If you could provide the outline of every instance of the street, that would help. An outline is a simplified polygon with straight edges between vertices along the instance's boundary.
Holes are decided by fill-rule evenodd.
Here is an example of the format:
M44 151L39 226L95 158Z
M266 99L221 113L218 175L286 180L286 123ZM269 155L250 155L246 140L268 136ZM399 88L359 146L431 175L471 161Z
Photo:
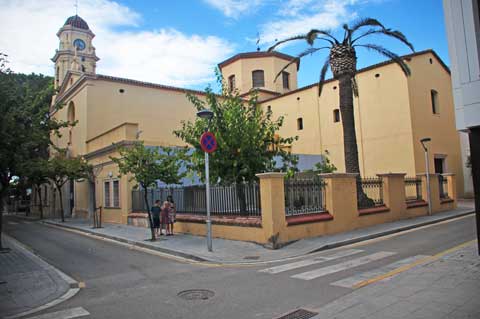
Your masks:
M5 232L32 249L50 263L83 284L84 288L73 298L43 312L47 313L80 307L89 312L91 318L259 318L266 319L275 318L298 308L318 308L352 292L357 283L426 257L475 239L474 216L468 216L409 231L281 262L252 265L215 265L206 263L182 262L175 259L148 253L114 243L87 237L83 235L10 216L6 218ZM182 299L178 294L189 289L204 289L214 292L201 297L209 299L191 300Z

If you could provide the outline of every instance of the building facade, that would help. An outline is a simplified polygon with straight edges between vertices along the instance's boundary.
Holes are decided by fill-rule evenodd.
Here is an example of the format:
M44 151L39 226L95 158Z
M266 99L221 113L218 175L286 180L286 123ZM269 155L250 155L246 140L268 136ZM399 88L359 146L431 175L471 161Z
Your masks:
M185 96L187 92L204 98L204 92L97 74L96 67L97 57L92 42L94 35L84 20L76 16L69 18L58 33L60 45L52 60L55 64L55 82L58 92L52 103L51 113L60 120L77 121L75 126L63 129L62 137L53 139L59 147L67 147L71 156L83 156L94 166L95 184L85 181L73 182L66 186L66 214L88 218L95 207L103 206L104 221L127 223L132 204L131 192L133 185L127 176L118 177L118 168L109 158L117 155L116 146L129 144L140 139L148 146L186 146L171 133L180 127L181 120L195 120L195 109ZM453 101L451 93L450 71L433 51L428 50L404 57L412 70L412 76L407 79L394 63L388 61L359 71L358 80L360 96L354 101L361 170L365 176L391 172L405 172L410 176L425 172L423 154L419 140L424 137L431 137L431 172L449 172L457 175L459 195L463 193L463 177L459 135L455 129ZM297 77L299 62L280 72L293 57L277 52L252 52L239 54L220 63L219 67L227 85L246 97L254 91L258 93L261 108L271 110L274 116L285 115L285 122L279 134L286 136L299 136L290 151L305 158L302 168L309 168L326 153L340 172L344 171L342 126L338 108L338 84L333 79L327 82L319 98L316 85L298 88ZM92 200L94 193L96 200L95 206Z

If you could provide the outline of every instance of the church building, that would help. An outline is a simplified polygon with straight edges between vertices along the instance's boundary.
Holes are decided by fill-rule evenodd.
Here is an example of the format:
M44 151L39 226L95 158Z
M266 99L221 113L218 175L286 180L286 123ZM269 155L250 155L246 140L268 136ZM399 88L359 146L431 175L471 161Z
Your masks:
M99 60L93 42L95 35L83 19L76 15L68 18L58 32L59 46L52 59L55 69L55 87L58 91L52 102L51 114L58 119L77 123L73 127L63 129L61 138L54 138L55 145L68 148L69 156L84 156L94 167L96 186L86 181L73 182L66 186L65 214L88 219L94 207L91 199L94 190L96 199L95 207L103 206L104 221L126 224L131 211L133 182L129 181L127 176L118 177L118 168L109 157L117 155L115 147L143 140L146 146L186 146L172 132L180 127L180 120L195 120L195 110L186 97L187 92L203 97L205 92L99 74L95 70ZM424 155L419 140L425 137L431 137L431 172L456 174L458 195L463 195L463 170L459 134L456 130L449 69L431 49L404 56L412 71L412 76L407 78L395 63L389 61L358 70L359 97L355 98L355 118L362 176L374 176L379 173L402 172L411 177L425 172ZM274 117L285 115L284 125L279 133L286 136L300 136L291 148L291 152L301 155L303 169L311 168L325 153L340 172L344 171L342 125L339 111L338 84L336 80L327 81L320 98L315 84L298 88L297 77L300 63L290 65L276 80L276 76L293 57L279 52L249 52L237 54L217 65L230 88L238 90L242 96L248 96L254 89L258 94L261 108L272 111ZM47 191L51 208L52 188Z

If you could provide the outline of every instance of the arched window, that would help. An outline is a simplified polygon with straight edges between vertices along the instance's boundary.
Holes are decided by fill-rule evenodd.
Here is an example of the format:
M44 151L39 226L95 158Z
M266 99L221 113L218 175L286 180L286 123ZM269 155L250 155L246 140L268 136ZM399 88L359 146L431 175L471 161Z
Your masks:
M262 70L254 70L252 73L252 83L254 88L259 87L263 87L265 86L264 79L264 71Z
M437 91L432 89L431 92L431 97L432 113L435 114L439 114L439 108L438 93Z
M69 104L67 112L67 121L71 124L73 124L75 121L75 107L73 102L72 100Z
M228 88L230 92L233 92L235 89L235 75L231 75L230 77L229 75L228 82Z

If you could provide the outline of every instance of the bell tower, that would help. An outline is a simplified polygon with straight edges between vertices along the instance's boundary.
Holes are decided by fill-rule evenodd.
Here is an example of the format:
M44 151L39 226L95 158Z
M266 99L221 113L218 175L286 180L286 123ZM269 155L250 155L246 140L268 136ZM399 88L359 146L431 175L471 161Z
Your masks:
M68 71L94 74L96 69L96 63L99 59L96 55L92 41L95 36L93 32L89 29L88 25L80 16L76 15L68 18L63 26L57 33L59 40L59 46L52 60L55 64L55 88L59 88L62 84Z

